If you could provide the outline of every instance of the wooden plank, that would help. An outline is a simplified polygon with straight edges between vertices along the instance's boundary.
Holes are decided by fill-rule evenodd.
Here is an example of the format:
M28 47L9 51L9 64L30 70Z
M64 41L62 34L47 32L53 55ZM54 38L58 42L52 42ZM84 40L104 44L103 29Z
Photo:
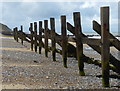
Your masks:
M55 19L54 18L50 18L50 24L51 30L51 34L52 46L52 51L53 61L56 61L56 46L55 33Z
M109 87L109 55L110 51L109 44L109 7L101 7L101 44L102 42L101 49L101 53L102 67L102 83L103 87Z
M41 54L42 44L42 21L39 21L39 40L38 38L39 42L39 54Z
M29 34L25 34L26 37L30 39L31 39L31 33Z
M84 76L85 75L84 70L84 63L82 59L83 53L83 49L82 38L82 34L81 23L80 12L74 12L73 15L74 22L75 30L76 44L77 57L79 70L79 75Z
M62 37L58 34L55 32L54 31L55 35L55 40L58 41L62 41ZM51 34L51 30L49 28L48 30L48 34L50 35ZM52 37L50 36L47 37L50 39L52 39ZM42 34L42 38L45 38L44 34L43 36ZM45 32L43 31L42 31L43 33ZM43 28L43 30L44 30L44 29Z
M22 35L22 33L20 29L18 32L18 38L21 39Z
M62 38L62 54L63 64L66 69L67 67L67 37L66 24L66 16L61 16L61 32L62 36L61 34Z
M21 43L23 46L23 37L24 37L22 33L21 38ZM21 24L21 34L23 31L23 26Z
M35 47L34 45L35 52L37 52L37 22L34 22L34 38L35 38L34 43Z
M55 36L55 40L58 41L62 41L62 36Z
M44 20L44 29L45 41L45 56L48 57L48 20Z
M101 44L101 40L99 39L87 38L82 38L82 43L84 44L95 45L100 46Z
M68 31L70 31L74 36L75 34L75 27L73 27L68 21L67 23L67 27Z
M34 45L33 38L33 23L30 23L30 27L29 30L31 34L30 33L31 45L31 49L33 52L33 43Z
M61 36L56 35L55 38L56 41L62 41L62 40ZM31 34L26 34L26 38L27 36L29 39L30 35ZM38 41L40 38L40 36L38 34L37 37ZM45 36L43 35L41 35L41 38L45 38ZM48 36L48 39L52 39L52 37L50 36ZM51 31L50 29L49 31ZM44 33L44 32L43 31L43 33Z
M110 33L109 34L110 39L114 39L116 40L112 42L111 40L111 44L115 47L120 51L120 41L114 36ZM94 30L99 34L101 35L101 25L99 24L95 21L93 21L93 30Z

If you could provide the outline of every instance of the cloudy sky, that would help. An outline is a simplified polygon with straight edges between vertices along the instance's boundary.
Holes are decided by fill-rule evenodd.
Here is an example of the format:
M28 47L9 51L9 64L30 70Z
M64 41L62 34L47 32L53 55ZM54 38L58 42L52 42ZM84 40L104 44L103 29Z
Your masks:
M59 32L60 32L60 16L62 15L66 15L67 21L73 24L73 12L79 12L81 13L81 17L82 31L85 32L94 32L92 29L92 21L95 20L100 23L100 7L105 6L110 6L110 31L113 32L118 32L118 3L117 1L113 2L103 2L105 1L97 2L81 1L75 2L71 1L67 2L37 2L39 1L33 2L25 2L26 0L21 1L23 2L0 2L0 7L2 10L2 16L0 17L1 23L8 25L11 29L17 26L19 29L21 24L22 25L24 26L24 31L27 32L29 31L29 23L37 21L49 20L51 18L49 17L54 17L56 21L56 31Z

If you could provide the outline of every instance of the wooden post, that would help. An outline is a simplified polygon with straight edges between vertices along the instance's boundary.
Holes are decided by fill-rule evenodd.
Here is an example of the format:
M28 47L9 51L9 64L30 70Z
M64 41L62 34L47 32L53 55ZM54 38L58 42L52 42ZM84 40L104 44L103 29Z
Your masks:
M21 35L21 43L23 46L23 35ZM21 33L23 33L23 26L21 24Z
M55 19L54 18L50 18L50 22L51 32L51 36L52 40L51 38L52 42L52 51L53 61L56 61L56 50L55 52L56 46L55 33Z
M82 32L81 23L80 12L74 12L73 15L74 22L75 30L76 44L77 60L78 60L79 72L80 75L83 76L85 75L84 70L84 63L82 59L83 54L83 50L82 37Z
M101 7L101 44L102 42L101 49L101 53L102 67L102 81L103 87L109 87L109 57L110 53L109 42L109 7Z
M33 52L33 43L34 45L33 38L33 23L30 23L30 28L29 28L31 35L30 33L31 43L31 49Z
M42 44L42 21L39 21L39 54L41 54Z
M18 43L18 28L16 26L16 40Z
M34 22L34 38L35 38L34 43L35 47L34 45L35 52L37 52L37 22Z
M63 64L66 69L67 67L67 37L66 24L66 16L61 16L61 26L62 40L62 52Z
M14 40L16 40L16 32L14 27L13 30Z
M48 57L48 20L44 20L44 29L45 41L45 56Z

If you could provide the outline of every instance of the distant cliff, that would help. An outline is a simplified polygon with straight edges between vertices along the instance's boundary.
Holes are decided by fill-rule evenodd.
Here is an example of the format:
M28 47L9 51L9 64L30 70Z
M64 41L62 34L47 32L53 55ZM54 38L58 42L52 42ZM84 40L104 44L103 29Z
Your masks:
M4 35L13 35L13 32L12 31L8 26L1 23L0 24L0 33Z

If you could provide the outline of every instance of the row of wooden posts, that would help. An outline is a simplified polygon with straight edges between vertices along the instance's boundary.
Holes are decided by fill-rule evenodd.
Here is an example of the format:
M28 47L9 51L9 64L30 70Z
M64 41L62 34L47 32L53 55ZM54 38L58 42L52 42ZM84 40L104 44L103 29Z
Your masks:
M41 53L42 46L45 50L45 56L48 57L48 53L51 49L52 51L53 61L56 61L56 53L60 53L62 56L63 64L67 69L67 57L70 56L75 57L78 61L79 73L81 76L85 76L84 67L84 62L91 62L96 64L102 66L102 83L104 87L108 87L110 86L109 81L109 71L110 69L120 74L120 61L118 60L110 54L110 46L113 46L118 49L119 52L120 50L120 41L114 37L110 32L109 34L109 7L101 7L100 11L101 15L100 14L101 25L99 24L95 21L93 21L93 28L97 33L101 35L101 39L97 39L89 38L85 35L82 32L81 23L80 12L74 12L73 15L74 27L68 22L66 22L66 16L61 16L61 35L57 34L55 31L55 20L54 18L50 18L50 30L48 27L48 20L44 20L44 29L42 26L42 21L39 21L39 34L37 34L37 22L31 23L30 24L30 29L29 27L30 33L31 34L25 34L23 31L23 27L22 25L20 30L19 32L17 27L13 29L14 31L14 38L18 43L18 38L22 39L21 40L22 45L23 44L23 40L27 41L31 43L31 49L33 52L33 48L37 53L37 46L39 47L39 51L40 55ZM100 54L101 54L101 61L96 61L98 60L92 61L94 60L90 58L85 56L83 53L83 44L87 44ZM67 30L71 32L75 37L76 38L69 38L67 35ZM51 39L52 43L52 47L49 47L48 44L48 39ZM56 47L56 43L60 45L62 48L62 50L58 50ZM68 42L69 41L76 42L76 47ZM42 38L44 38L44 42L43 44Z

